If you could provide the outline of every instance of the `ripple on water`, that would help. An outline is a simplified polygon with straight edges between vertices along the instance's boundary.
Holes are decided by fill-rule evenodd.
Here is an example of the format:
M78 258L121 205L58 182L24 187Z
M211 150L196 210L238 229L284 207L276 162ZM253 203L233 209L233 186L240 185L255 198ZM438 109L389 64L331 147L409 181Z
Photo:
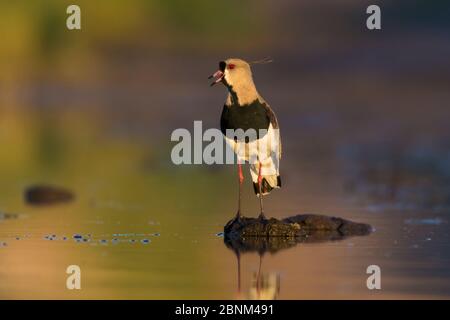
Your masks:
M110 240L108 239L98 239L95 235L89 234L84 235L82 234L76 233L72 235L73 242L80 243L101 244L106 245L109 243L113 244L126 243L136 243L147 244L151 243L151 240L147 238L139 238L145 236L160 236L160 233L118 233L113 234L114 238ZM43 239L49 241L58 240L65 241L70 240L70 237L53 234L48 234L43 236ZM30 238L30 235L18 235L11 238L17 240L25 240L25 238ZM7 242L0 242L0 247L7 246ZM126 240L121 237L132 237L130 236L135 236ZM103 234L100 236L109 236L104 234Z
M410 225L439 225L445 222L444 221L438 217L435 218L416 219L412 219L414 218L404 220L404 223Z

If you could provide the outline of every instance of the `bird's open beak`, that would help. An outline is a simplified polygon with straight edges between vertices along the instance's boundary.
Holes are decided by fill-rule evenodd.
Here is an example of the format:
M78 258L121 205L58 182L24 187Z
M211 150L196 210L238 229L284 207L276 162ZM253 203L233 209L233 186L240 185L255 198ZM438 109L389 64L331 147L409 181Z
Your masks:
M214 80L211 84L210 86L213 86L218 83L222 81L224 77L224 73L220 70L219 70L212 75L207 78L210 79L214 78Z

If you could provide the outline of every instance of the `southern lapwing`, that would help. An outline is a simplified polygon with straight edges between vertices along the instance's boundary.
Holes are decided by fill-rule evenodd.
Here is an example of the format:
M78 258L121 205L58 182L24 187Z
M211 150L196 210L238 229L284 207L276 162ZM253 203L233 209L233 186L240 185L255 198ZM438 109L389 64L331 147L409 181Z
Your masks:
M215 79L211 86L222 82L228 90L228 95L222 112L220 124L227 143L237 155L238 165L239 188L238 209L235 220L241 218L241 187L244 180L241 164L246 162L250 164L250 171L255 193L259 197L260 207L259 219L265 219L263 208L263 196L268 194L275 188L282 187L279 172L279 162L281 155L281 142L278 122L275 114L270 107L258 93L253 80L250 64L243 60L234 58L219 62L219 70L209 77ZM237 132L246 133L243 137L236 134ZM247 134L248 132L257 134L255 135Z

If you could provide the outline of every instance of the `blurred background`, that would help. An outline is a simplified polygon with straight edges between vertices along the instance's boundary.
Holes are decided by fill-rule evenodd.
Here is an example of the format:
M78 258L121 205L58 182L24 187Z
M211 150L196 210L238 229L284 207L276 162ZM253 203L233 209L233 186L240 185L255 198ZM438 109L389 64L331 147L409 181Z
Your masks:
M305 244L265 257L261 267L277 288L275 297L287 299L324 298L450 298L449 214L450 210L450 5L448 1L283 0L279 1L137 0L80 1L82 31L68 31L66 8L73 2L56 0L0 2L0 298L169 298L254 298L252 275L259 269L259 255L251 254L241 256L242 292L238 292L236 257L219 236L224 224L236 214L237 178L234 166L174 166L170 159L170 133L177 128L193 129L193 120L203 120L203 128L217 128L227 91L221 86L210 88L207 77L216 70L219 61L232 56L254 61L270 55L274 63L254 66L253 73L258 90L276 112L280 123L284 154L281 164L283 187L266 198L267 216L283 217L307 212L334 215L372 224L377 231L368 237L318 244ZM63 186L75 195L74 202L53 206L33 206L24 201L24 190L35 184ZM372 264L381 265L383 278L382 291L373 292L366 289L366 267ZM366 7L377 3L382 9L382 31L369 31L366 27ZM81 265L82 291L65 289L66 267L71 264ZM257 216L258 202L247 179L244 201L244 215ZM91 239L81 244L72 240L74 233Z

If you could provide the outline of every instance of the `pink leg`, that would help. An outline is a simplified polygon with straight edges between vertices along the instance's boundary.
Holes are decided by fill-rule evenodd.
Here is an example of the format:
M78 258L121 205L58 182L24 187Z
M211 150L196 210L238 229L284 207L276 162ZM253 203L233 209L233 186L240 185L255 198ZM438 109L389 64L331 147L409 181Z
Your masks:
M236 216L237 219L239 219L241 215L241 192L242 186L244 179L243 173L242 171L242 167L241 163L238 163L238 170L239 184L239 188L238 205L238 210Z
M260 212L259 219L263 220L265 217L263 211L263 203L262 196L263 198L262 191L262 179L261 170L262 166L261 162L259 162L258 179L259 192L260 208Z

